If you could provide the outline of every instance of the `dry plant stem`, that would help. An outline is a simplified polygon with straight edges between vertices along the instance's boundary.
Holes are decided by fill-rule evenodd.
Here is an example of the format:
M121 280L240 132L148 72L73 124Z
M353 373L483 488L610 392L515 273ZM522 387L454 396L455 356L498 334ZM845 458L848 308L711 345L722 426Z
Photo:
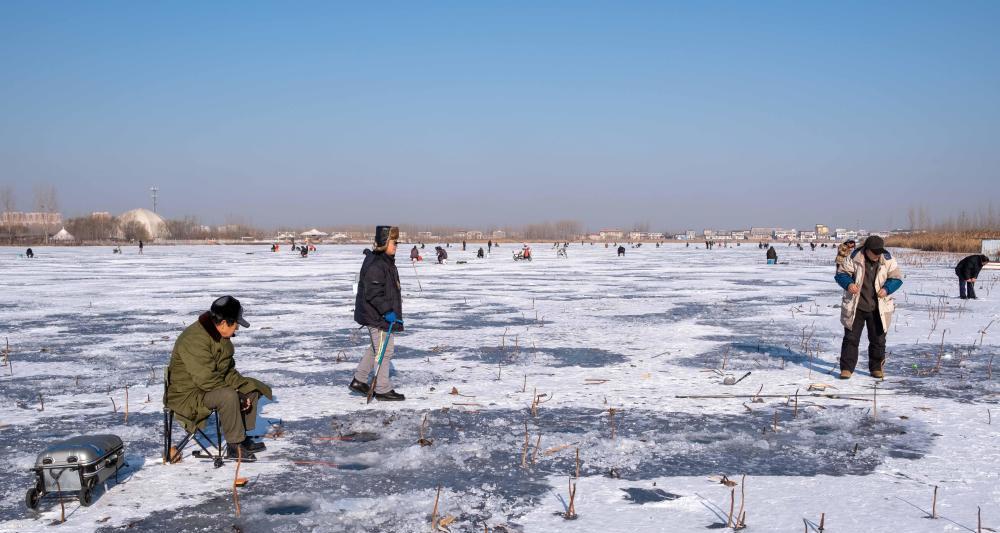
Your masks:
M125 395L124 418L124 424L126 425L128 424L129 406L129 402L128 385L125 385Z
M794 397L794 399L793 418L797 418L798 406L798 398L799 390L797 387Z
M441 486L437 487L437 491L432 512L431 522L432 530L437 531L437 515L439 499L441 491Z
M59 494L59 500L61 511L61 515L60 522L63 523L66 521L65 516L65 507L62 493L60 484L58 478L56 478L57 491Z
M825 529L825 513L821 513L821 517L819 527L819 532L822 533Z
M237 463L232 489L233 491L233 497L235 509L236 517L239 517L241 512L240 507L237 486L237 481L239 477L239 471L241 466L242 456L241 446L237 447L238 452Z
M115 402L113 398L111 397L108 398L111 400L113 407L113 412L116 413L117 413L117 407Z
M744 514L745 496L745 483L746 475L743 473L740 484L741 488L741 504L736 516L737 516L737 527L742 525L740 517Z
M531 463L533 466L536 462L537 457L540 445L541 435L537 435L535 447L531 458Z
M614 440L616 433L615 422L614 418L616 410L613 408L609 408L609 421L611 430L610 435L610 439Z
M528 426L527 422L524 423L525 429L525 439L522 452L521 463L522 469L527 467L526 459L527 461L527 455L529 444L529 439Z
M39 411L44 411L44 401L43 396L40 392L39 395L40 407Z
M735 498L735 491L734 487L731 491L731 501L730 508L727 520L727 528L733 528L733 517Z
M580 465L579 452L579 448L576 448L576 471L575 476L578 480L579 479L580 473Z
M878 382L875 382L873 389L873 413L874 419L878 419L877 404L877 398Z
M981 510L981 506L977 506L977 533L982 533L982 529Z
M938 486L935 485L934 488L932 503L932 511L931 516L932 520L937 518L936 507L937 496L938 490Z
M778 413L775 411L773 414L773 429L776 434L778 431Z
M572 482L571 478L568 483L569 485L569 501L567 509L565 516L566 519L572 519L576 517L575 504L576 484Z

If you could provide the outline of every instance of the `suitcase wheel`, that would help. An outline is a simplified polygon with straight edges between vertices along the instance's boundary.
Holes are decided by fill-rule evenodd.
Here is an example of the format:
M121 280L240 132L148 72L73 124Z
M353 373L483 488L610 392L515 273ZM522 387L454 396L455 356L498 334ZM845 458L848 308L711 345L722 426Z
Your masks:
M37 509L39 502L41 498L41 494L37 487L32 487L27 490L25 499L26 507L31 510Z

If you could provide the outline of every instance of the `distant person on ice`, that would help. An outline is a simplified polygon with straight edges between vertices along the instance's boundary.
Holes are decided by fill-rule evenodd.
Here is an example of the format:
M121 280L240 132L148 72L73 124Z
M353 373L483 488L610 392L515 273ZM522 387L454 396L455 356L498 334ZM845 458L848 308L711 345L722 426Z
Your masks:
M414 245L410 252L410 258L411 262L420 261L422 260L420 256L419 251L416 245Z
M34 257L34 253L32 249L30 248L29 247L26 251L25 256L30 259Z
M261 394L273 400L271 388L257 379L246 377L236 370L232 339L240 326L249 328L249 324L243 317L243 308L238 300L230 296L223 296L212 303L209 311L200 315L196 321L185 329L175 342L168 367L168 382L165 398L166 406L173 410L188 431L193 431L196 423L203 428L212 408L217 409L219 422L227 444L226 457L236 459L241 452L243 461L256 461L254 453L265 450L265 445L247 436L246 431L255 429L258 401Z
M619 246L617 249L617 256L619 256L620 257L625 255L625 251L626 251L624 246Z
M142 240L140 240L138 244L139 250L139 254L141 255L143 254L144 244Z
M436 255L438 264L443 264L448 258L447 251L443 248L437 245L436 250Z
M481 247L480 247L477 252L477 258L481 259L485 257L485 253L483 248Z
M406 396L395 391L390 380L389 369L394 350L393 336L389 335L386 343L389 328L392 324L392 334L403 331L401 288L395 260L399 230L396 226L377 226L374 251L366 249L363 263L361 268L355 306L354 319L358 324L366 327L370 338L370 344L357 367L349 388L366 396L369 391L369 376L376 366L378 353L386 342L382 364L376 377L374 399L386 401L404 401Z
M902 273L895 260L884 248L883 238L873 235L866 239L863 246L852 252L849 258L838 265L835 280L845 290L841 306L841 321L845 328L840 357L841 379L850 379L857 364L860 338L863 329L867 327L869 344L868 350L869 368L872 377L884 378L883 367L887 332L889 328L895 304L890 295L902 286Z
M777 252L773 246L769 246L766 255L768 265L773 265L777 264Z
M975 291L974 285L979 274L984 266L989 263L989 257L985 255L970 255L959 262L955 268L955 272L959 279L960 299L977 299Z

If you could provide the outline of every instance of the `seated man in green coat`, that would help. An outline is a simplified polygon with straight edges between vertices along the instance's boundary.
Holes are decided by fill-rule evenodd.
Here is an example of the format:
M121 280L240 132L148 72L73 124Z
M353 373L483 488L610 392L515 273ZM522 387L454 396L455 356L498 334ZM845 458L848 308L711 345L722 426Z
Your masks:
M249 327L249 323L243 318L243 308L238 300L230 296L224 296L214 301L209 311L200 315L197 321L185 329L175 342L168 369L168 383L166 393L166 404L188 431L204 426L212 408L217 409L219 422L227 443L226 456L230 458L241 456L246 461L255 461L254 452L265 450L265 445L248 437L246 431L255 429L258 400L261 394L273 400L271 388L256 379L243 376L235 369L234 348L231 340L240 326Z

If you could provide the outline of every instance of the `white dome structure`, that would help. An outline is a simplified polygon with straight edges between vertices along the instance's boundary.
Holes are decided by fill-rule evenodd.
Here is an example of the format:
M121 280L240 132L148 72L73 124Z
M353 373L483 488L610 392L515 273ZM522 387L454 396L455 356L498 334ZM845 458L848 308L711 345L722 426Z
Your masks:
M51 241L62 242L70 242L75 241L75 237L67 231L64 226L61 230L51 237Z
M138 208L122 214L118 219L120 228L132 222L136 222L142 225L145 229L147 234L151 240L163 239L169 237L169 232L167 228L165 220L157 214L147 209L142 208Z

